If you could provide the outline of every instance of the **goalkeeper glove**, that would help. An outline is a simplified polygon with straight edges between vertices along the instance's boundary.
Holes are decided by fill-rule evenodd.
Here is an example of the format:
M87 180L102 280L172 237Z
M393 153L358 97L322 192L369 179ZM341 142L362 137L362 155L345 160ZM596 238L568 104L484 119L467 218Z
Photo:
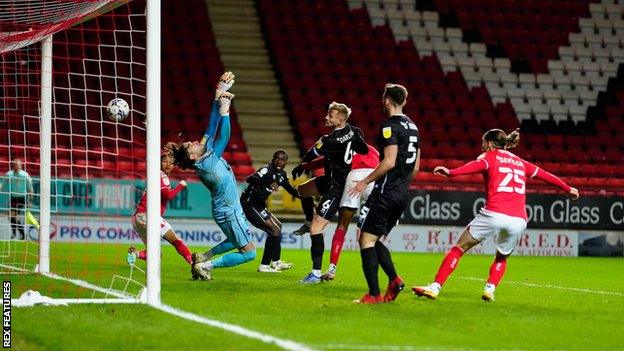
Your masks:
M304 172L305 171L304 168L303 164L300 164L293 168L292 172L293 180L294 180L301 176Z
M220 105L219 107L219 111L220 115L228 115L231 103L231 100L235 97L234 94L227 92L221 92L219 95L218 100Z

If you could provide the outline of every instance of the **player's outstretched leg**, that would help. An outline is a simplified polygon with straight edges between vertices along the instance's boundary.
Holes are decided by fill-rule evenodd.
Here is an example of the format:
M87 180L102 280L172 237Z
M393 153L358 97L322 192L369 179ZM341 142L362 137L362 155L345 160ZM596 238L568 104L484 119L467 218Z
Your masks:
M174 229L170 229L164 234L163 238L167 240L170 244L174 246L178 254L184 258L187 263L191 264L192 260L191 253L189 249L183 241L173 230Z
M463 256L464 252L459 246L453 246L445 256L441 264L435 277L434 282L426 286L416 286L412 287L413 293L418 296L423 296L432 299L436 299L443 285L450 275L455 269L461 257Z
M455 269L459 261L465 252L476 245L480 242L471 235L469 230L470 226L468 226L461 235L455 246L451 248L444 258L435 277L434 282L426 286L416 286L412 287L413 293L418 296L424 296L431 299L435 299L437 298L442 287L448 278Z
M482 295L482 300L487 301L494 301L494 292L496 288L500 282L504 274L506 269L507 259L508 255L505 255L497 251L497 253L494 261L490 267L489 276Z

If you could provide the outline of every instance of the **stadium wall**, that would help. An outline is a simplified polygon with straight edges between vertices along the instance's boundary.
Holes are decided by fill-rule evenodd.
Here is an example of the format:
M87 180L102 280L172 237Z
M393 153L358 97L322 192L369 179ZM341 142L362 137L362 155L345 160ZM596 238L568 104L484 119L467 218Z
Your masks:
M609 230L620 231L624 228L624 196L582 196L579 200L572 202L563 194L544 194L528 193L526 206L530 228ZM144 182L140 180L110 180L106 179L74 180L58 179L52 182L52 211L57 214L78 213L84 214L128 216L132 215L144 189ZM483 192L412 190L409 205L400 223L406 224L444 226L465 226L478 212L486 201ZM211 206L210 195L199 181L189 181L186 189L168 203L167 218L195 218L200 219L211 218ZM7 192L0 193L0 209L8 207ZM35 194L39 193L39 179L33 179ZM39 198L35 195L32 206L37 209ZM246 187L246 183L239 183L239 193ZM301 211L296 203L289 202L296 210ZM290 196L280 188L283 197ZM275 212L279 212L280 208L271 207Z
M552 256L575 257L580 255L611 256L623 256L624 233L615 231L603 231L552 229L528 229L519 241L515 254L530 256ZM51 242L64 242L106 244L117 244L121 243L138 244L140 240L130 222L130 217L115 216L101 217L81 217L56 215L52 217ZM443 226L402 224L396 227L384 241L393 252L446 252L461 234L463 226ZM212 247L226 238L215 223L209 220L172 218L170 222L177 233L189 246ZM291 233L299 227L301 223L285 223L283 227L282 246L288 249L308 249L310 245L309 235L299 236ZM356 226L352 225L347 233L344 250L358 250ZM474 254L494 254L496 247L491 239L471 249ZM267 234L250 226L253 242L259 247L263 247ZM29 240L38 240L37 230L31 226L28 231ZM8 228L7 218L3 216L0 220L0 228ZM8 231L1 231L0 240L8 240ZM331 247L331 235L325 235L326 247ZM330 225L328 233L334 226Z

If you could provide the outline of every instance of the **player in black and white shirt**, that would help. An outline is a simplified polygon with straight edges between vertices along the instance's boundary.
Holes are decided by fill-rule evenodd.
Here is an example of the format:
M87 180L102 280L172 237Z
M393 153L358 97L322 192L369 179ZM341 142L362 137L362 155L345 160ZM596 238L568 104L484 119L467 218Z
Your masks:
M263 256L257 272L268 273L276 273L293 267L293 264L281 261L281 233L282 225L275 215L270 212L267 208L267 201L269 196L281 186L290 194L295 197L299 198L299 193L289 182L284 167L288 159L288 155L285 150L279 149L274 153L271 161L259 169L251 175L247 177L246 181L249 185L242 194L240 199L242 207L246 217L251 224L267 233Z
M386 84L383 96L383 108L388 118L382 125L375 144L380 152L380 163L371 174L354 186L353 193L363 191L370 182L375 181L374 189L361 211L361 234L359 240L364 273L369 287L369 292L357 302L368 304L393 301L404 287L404 281L397 274L388 249L379 239L383 236L387 235L400 218L408 203L408 186L418 170L420 161L419 135L417 127L410 118L403 114L402 110L406 103L407 91L403 86L394 84ZM386 293L382 296L380 292L377 272L380 265L389 278L389 284Z
M317 142L303 157L305 164L319 157L324 157L325 176L314 178L299 186L298 190L301 195L306 221L311 221L309 228L311 236L311 255L313 263L311 272L300 281L304 283L317 283L321 281L321 271L324 248L323 230L338 210L347 176L351 169L353 153L368 154L368 148L363 138L363 133L359 128L351 126L347 121L351 113L350 109L344 104L332 102L329 106L325 121L325 126L335 128L332 132L320 138ZM313 203L312 196L323 195L316 209L316 215L312 214ZM293 168L294 179L303 172L303 164ZM303 234L307 229L304 224L303 230L298 233Z

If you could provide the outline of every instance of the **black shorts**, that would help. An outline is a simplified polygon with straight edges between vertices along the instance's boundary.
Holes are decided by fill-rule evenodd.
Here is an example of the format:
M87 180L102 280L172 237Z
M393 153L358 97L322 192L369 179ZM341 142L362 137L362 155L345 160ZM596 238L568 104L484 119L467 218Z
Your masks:
M241 200L241 205L244 213L248 221L255 227L264 230L266 227L266 221L271 218L271 212L267 209L265 204L257 203L246 201Z
M330 220L334 217L338 210L340 205L340 202L344 188L346 179L329 178L328 176L318 177L323 179L318 180L314 179L317 186L317 190L321 193L322 197L316 209L317 214L326 220ZM318 186L321 185L322 189Z
M13 210L17 210L21 209L25 207L25 197L20 196L10 197L10 208Z
M396 224L401 217L409 202L409 198L406 193L399 193L395 192L381 193L374 192L368 199L360 212L360 217L358 225L363 232L367 232L379 236L387 235Z

